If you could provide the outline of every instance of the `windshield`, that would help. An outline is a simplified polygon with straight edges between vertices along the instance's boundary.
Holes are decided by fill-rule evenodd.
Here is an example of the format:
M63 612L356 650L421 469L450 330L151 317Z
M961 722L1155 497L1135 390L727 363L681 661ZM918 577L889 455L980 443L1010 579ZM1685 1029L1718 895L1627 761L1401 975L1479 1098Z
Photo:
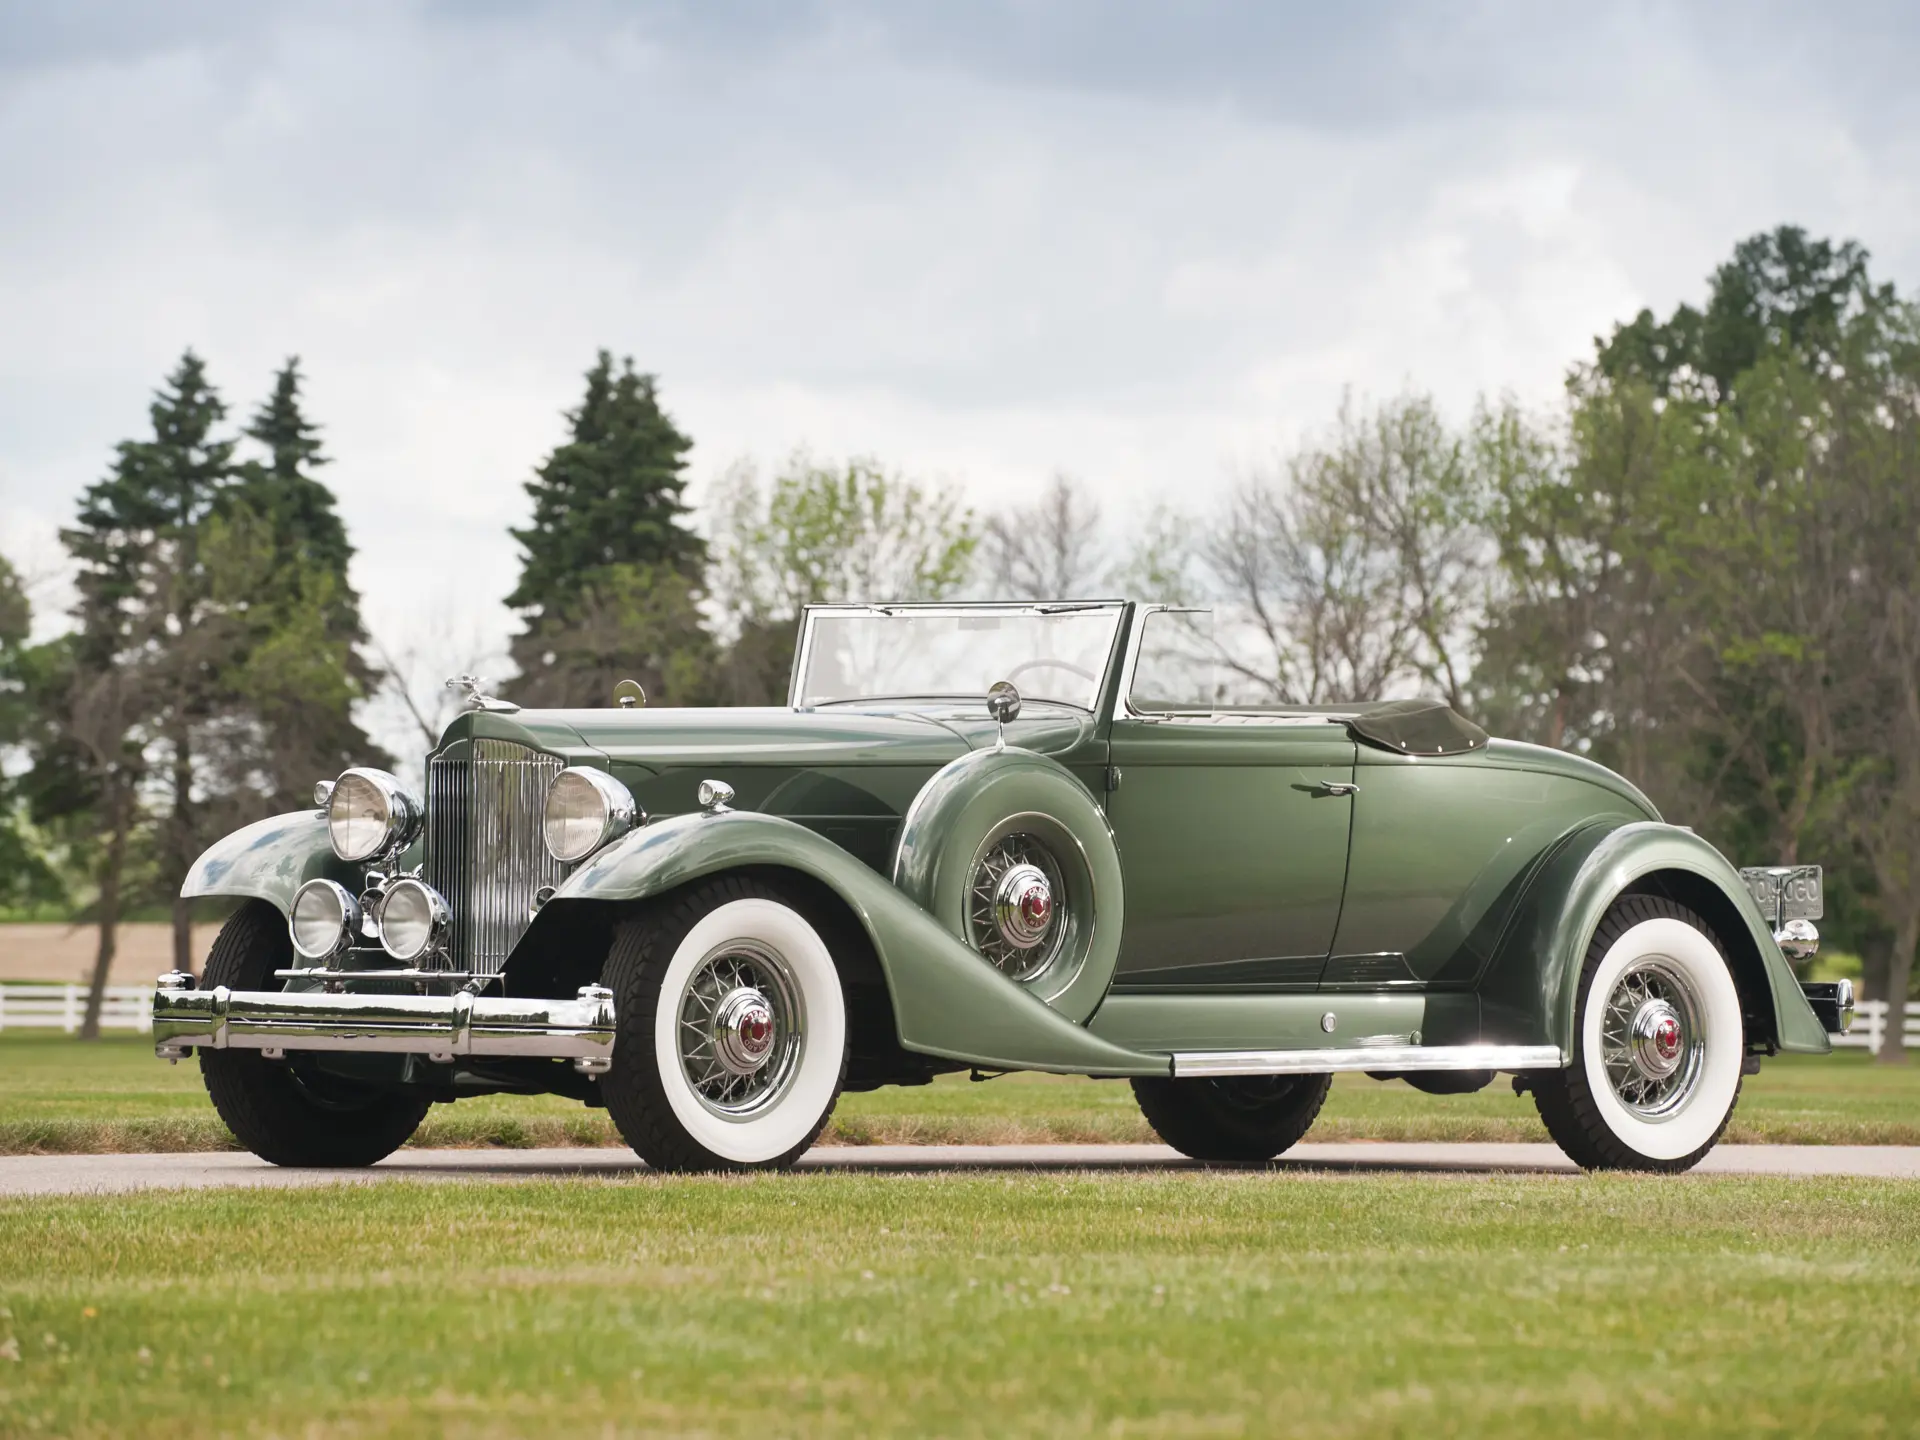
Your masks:
M1094 711L1122 610L1118 603L1069 607L1030 606L818 607L808 610L792 694L792 704L807 706L866 699L982 697L995 681L1010 680L1025 698L1058 702Z

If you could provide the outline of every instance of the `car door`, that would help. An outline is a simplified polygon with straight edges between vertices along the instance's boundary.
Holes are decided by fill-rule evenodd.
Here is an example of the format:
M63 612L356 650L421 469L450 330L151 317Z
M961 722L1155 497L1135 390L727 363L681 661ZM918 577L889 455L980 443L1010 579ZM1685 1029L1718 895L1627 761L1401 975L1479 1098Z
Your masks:
M1341 725L1271 718L1167 717L1116 718L1112 730L1108 808L1120 848L1125 887L1125 931L1115 979L1116 989L1312 989L1317 985L1338 924L1346 875L1356 746Z

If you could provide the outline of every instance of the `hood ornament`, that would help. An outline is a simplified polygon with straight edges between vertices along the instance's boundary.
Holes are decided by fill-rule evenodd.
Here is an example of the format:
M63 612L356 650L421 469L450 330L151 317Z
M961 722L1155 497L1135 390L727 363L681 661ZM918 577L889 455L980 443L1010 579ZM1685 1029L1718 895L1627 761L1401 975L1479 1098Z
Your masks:
M489 682L483 677L467 674L447 678L444 687L451 691L462 692L465 710L508 714L518 712L521 707L516 703L485 694L484 690Z
M614 695L620 708L627 709L646 706L647 700L645 689L636 681L629 678L619 681L614 688Z

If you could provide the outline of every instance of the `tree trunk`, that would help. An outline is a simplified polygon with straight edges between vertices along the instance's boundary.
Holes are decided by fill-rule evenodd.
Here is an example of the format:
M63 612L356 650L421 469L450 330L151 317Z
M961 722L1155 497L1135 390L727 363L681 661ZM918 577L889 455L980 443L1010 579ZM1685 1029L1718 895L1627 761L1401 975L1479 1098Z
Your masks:
M191 760L184 732L175 742L173 769L173 801L172 828L176 855L184 876L184 868L192 863L188 853L192 848L191 797L192 777ZM173 969L190 974L195 973L191 929L191 903L176 893L172 903Z
M129 788L119 776L110 780L110 825L107 851L102 864L98 917L98 947L79 1036L83 1040L98 1040L100 1032L100 1019L106 986L117 947L117 929L121 900L122 877L131 815L131 797Z
M1862 974L1860 999L1865 1000L1886 999L1891 953L1891 940L1876 934L1861 946Z
M1899 920L1887 969L1887 1024L1878 1061L1884 1064L1904 1064L1907 1058L1904 1040L1905 1006L1909 994L1916 947L1920 945L1920 906L1909 903Z

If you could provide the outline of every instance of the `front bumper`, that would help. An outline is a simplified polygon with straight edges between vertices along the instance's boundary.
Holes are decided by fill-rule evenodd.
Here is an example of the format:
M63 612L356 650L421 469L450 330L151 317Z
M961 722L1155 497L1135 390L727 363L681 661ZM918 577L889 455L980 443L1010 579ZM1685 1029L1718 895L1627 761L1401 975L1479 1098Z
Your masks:
M161 977L152 1008L156 1055L177 1060L193 1048L258 1050L276 1055L292 1050L421 1054L443 1063L465 1055L571 1059L577 1072L603 1074L611 1065L615 1028L612 991L597 985L582 987L574 1000L476 995L463 991L447 996L391 995L194 989L192 976L176 972Z

